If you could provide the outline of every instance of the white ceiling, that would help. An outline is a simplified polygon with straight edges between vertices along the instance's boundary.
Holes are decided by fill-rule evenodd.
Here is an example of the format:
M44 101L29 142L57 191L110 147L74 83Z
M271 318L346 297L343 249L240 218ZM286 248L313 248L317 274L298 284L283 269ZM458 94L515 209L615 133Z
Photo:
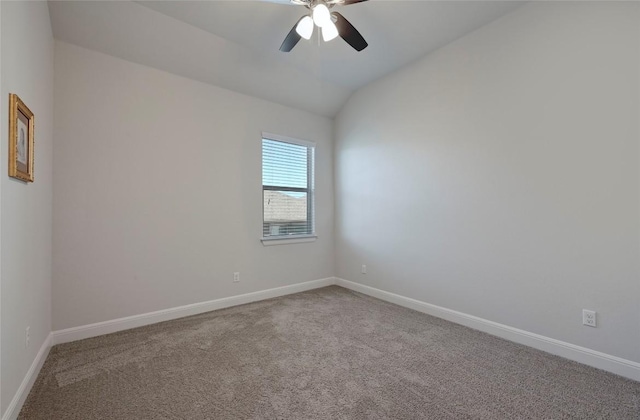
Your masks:
M301 40L291 53L283 53L278 50L283 39L294 24L306 11L305 7L264 1L236 0L232 1L143 1L135 3L127 1L49 1L54 36L58 39L128 60L289 106L332 117L336 114L353 91L504 15L523 3L518 1L425 1L375 0L336 8L362 33L370 46L359 54L339 38L328 43L320 41L316 33L310 41Z

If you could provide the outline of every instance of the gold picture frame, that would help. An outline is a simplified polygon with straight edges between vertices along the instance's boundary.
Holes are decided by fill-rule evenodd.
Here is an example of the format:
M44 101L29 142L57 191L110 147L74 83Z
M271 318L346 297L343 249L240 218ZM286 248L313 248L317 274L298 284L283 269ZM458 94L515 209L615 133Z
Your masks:
M9 163L8 168L10 177L16 178L26 182L33 182L34 178L33 165L34 167L34 115L31 111L16 94L10 94L9 101Z

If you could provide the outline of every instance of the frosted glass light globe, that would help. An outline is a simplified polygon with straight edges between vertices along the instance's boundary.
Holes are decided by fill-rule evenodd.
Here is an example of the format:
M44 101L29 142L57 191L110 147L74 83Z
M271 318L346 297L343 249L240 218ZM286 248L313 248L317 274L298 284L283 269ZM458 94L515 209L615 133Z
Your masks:
M317 26L322 28L326 25L332 23L330 13L328 8L325 4L319 3L313 9L312 16L313 14L313 20Z
M323 40L326 42L330 41L337 37L339 34L335 24L332 22L328 23L330 24L325 25L322 29Z
M311 38L313 32L314 24L314 20L309 16L305 16L298 24L296 28L296 32L303 38L307 40Z

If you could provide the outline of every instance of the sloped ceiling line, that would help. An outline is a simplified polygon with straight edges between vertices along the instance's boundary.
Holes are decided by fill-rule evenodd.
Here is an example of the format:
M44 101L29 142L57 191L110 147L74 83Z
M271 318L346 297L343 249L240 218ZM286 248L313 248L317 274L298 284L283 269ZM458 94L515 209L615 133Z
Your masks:
M290 53L280 53L278 49L287 32L305 11L304 7L255 1L49 1L49 7L54 37L59 40L172 73L327 117L333 118L355 90L409 63L516 8L521 2L447 1L372 1L340 7L341 12L356 26L371 45L359 54L343 42L320 42L316 33L310 41L302 42Z

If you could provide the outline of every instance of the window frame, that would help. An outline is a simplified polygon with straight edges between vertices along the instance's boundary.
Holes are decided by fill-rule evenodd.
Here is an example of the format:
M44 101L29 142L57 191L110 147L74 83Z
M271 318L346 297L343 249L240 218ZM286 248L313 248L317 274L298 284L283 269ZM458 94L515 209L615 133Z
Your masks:
M262 132L262 136L260 142L260 160L261 170L260 175L262 196L261 235L260 235L263 245L274 245L309 242L315 241L317 237L315 226L315 157L316 142L313 142L266 132ZM307 188L302 188L270 186L263 185L264 169L263 140L268 140L302 146L307 148ZM264 236L265 211L264 204L264 191L280 191L303 192L307 194L307 224L309 233L277 236Z

